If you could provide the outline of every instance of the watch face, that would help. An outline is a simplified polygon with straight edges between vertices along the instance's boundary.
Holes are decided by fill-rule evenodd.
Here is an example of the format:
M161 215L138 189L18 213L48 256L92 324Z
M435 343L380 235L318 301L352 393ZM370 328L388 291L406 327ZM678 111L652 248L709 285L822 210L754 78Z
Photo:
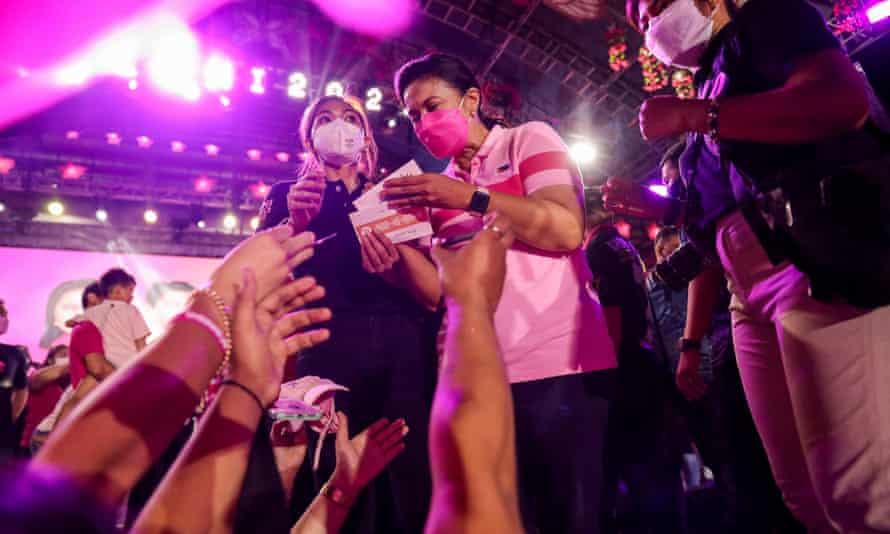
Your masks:
M490 196L486 191L477 189L473 194L470 203L469 210L475 213L483 214L487 211L490 200Z

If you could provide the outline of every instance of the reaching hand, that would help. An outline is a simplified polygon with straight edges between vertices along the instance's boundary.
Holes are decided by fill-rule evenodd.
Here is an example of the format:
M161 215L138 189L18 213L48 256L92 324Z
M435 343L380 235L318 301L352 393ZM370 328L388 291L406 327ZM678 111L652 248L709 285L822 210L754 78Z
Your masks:
M232 377L259 395L264 404L270 404L278 397L287 358L301 350L314 346L328 339L330 334L327 329L311 330L291 335L295 332L330 319L332 313L326 308L302 310L291 313L286 312L324 297L324 289L309 277L304 277L279 288L257 303L257 281L251 269L244 269L243 284L238 294L233 314L233 344Z
M294 236L289 226L280 226L258 233L247 239L226 255L221 264L210 277L211 286L223 299L230 308L234 304L237 285L241 282L244 269L249 267L253 272L257 283L256 298L261 299L282 286L295 268L313 255L314 234L307 232Z
M377 421L362 432L351 439L349 438L348 419L342 412L338 412L339 427L336 438L336 466L331 478L332 484L347 492L352 499L389 464L405 447L404 439L410 430L403 419L391 422L384 418Z
M694 350L690 350L681 353L678 368L676 374L676 384L678 388L687 400L692 401L700 399L706 392L707 386L701 376L699 368L701 356L699 351Z
M506 269L506 253L513 241L513 235L508 221L502 217L498 217L490 223L466 246L457 251L449 250L437 245L433 248L432 255L438 267L443 294L463 305L477 303L485 307L486 311L493 314L501 297Z
M291 225L295 231L299 232L305 230L309 223L317 216L320 211L326 186L326 178L318 173L311 173L302 177L290 187L287 196L287 204Z
M700 131L700 123L706 122L707 102L699 100L686 100L671 96L662 95L651 98L643 102L639 114L640 129L643 139L651 141L674 136L692 131Z
M439 174L426 174L389 179L384 182L383 195L389 207L395 209L415 207L432 207L465 210L469 207L475 187L463 181Z
M360 241L361 246L362 264L365 270L371 273L383 273L390 270L400 259L400 255L394 244L387 236L376 231L376 229L361 236Z

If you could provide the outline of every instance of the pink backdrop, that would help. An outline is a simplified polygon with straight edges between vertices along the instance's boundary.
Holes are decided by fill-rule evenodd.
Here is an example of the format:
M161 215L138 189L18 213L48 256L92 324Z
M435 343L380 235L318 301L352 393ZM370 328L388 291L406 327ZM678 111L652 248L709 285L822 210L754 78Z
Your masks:
M87 282L97 279L106 270L113 267L121 267L136 277L137 285L134 303L143 314L152 332L151 340L161 333L166 322L182 308L191 287L200 287L221 260L204 258L126 254L0 247L0 299L4 300L9 311L10 325L8 333L0 337L0 342L27 346L34 361L43 361L47 347L59 343L67 343L69 329L64 327L65 320L81 311L80 295Z

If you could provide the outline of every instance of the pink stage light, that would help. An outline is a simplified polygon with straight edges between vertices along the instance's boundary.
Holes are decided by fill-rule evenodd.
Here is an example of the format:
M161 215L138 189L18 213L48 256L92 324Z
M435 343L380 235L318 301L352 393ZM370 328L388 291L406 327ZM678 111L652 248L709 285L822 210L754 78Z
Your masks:
M263 94L265 91L264 80L265 82L266 69L258 67L251 68L252 82L250 87L250 91L255 94Z
M220 148L216 145L212 144L208 144L204 146L205 150L205 151L208 156L216 156L220 153Z
M86 171L86 167L70 163L62 167L62 178L66 180L77 180L83 177Z
M196 100L200 93L197 81L199 65L199 48L197 40L193 34L185 24L175 19L167 20L162 30L163 34L152 43L147 68L151 81L162 91L178 95L191 100Z
M152 139L146 136L141 136L137 137L137 145L141 148L142 148L146 149L151 147L153 143Z
M262 152L260 150L256 149L249 149L246 153L248 158L253 161L258 161L260 160L262 156Z
M172 141L171 144L171 149L173 152L180 153L185 151L186 150L186 146L183 142L179 141Z
M619 234L626 239L630 239L632 227L629 223L623 220L618 220L614 225Z
M405 30L409 27L417 10L417 2L413 0L313 0L319 9L338 24L354 31L380 37L392 36Z
M205 88L210 92L230 91L234 85L234 66L232 62L224 57L217 55L213 55L205 62L203 73L203 79Z
M118 133L114 132L107 132L106 135L106 140L108 144L112 145L116 145L116 146L121 144L121 137Z
M215 181L210 179L205 176L203 176L195 180L194 184L194 188L196 192L203 193L208 193L212 191L215 185Z
M80 135L78 131L72 130L70 130L66 132L65 136L66 140L78 140Z
M14 159L4 157L0 157L0 175L7 175L14 168L16 163Z
M228 108L231 104L231 101L229 97L225 95L221 95L219 101L220 99L220 104L224 107Z
M134 91L135 91L139 88L139 83L137 79L130 79L128 82L128 86L129 90Z
M650 223L647 228L647 234L650 240L654 242L660 229L656 223Z
M290 160L290 155L286 152L278 152L275 157L279 162L286 163Z
M264 199L270 190L270 186L261 181L251 185L249 188L253 197L257 199Z
M871 24L875 24L890 17L890 0L883 0L866 9L866 16Z
M660 196L665 198L669 197L668 187L665 185L658 184L648 185L648 189L653 192Z
M16 73L19 78L28 78L30 75L30 71L27 69L23 67L18 67L15 69Z

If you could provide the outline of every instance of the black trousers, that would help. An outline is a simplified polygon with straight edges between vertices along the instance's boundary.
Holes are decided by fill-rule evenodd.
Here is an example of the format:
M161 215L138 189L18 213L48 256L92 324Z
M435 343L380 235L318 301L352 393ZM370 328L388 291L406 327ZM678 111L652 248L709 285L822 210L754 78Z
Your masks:
M358 434L379 418L405 419L410 429L406 442L406 448L357 500L341 532L346 534L385 533L421 533L428 513L432 487L428 453L428 427L437 369L435 346L436 324L427 317L417 317L373 315L357 316L337 314L329 326L332 335L329 341L302 354L296 365L297 376L314 375L330 379L349 388L349 393L336 393L336 407L348 415L351 435ZM333 436L324 445L318 474L312 472L312 458L317 444L317 435L310 431L310 444L306 459L297 477L291 502L294 521L304 511L333 470L335 463Z
M609 406L614 386L614 371L609 370L550 378L512 385L516 430L520 508L525 529L529 534L598 534L598 512L604 473L604 438L609 416Z

